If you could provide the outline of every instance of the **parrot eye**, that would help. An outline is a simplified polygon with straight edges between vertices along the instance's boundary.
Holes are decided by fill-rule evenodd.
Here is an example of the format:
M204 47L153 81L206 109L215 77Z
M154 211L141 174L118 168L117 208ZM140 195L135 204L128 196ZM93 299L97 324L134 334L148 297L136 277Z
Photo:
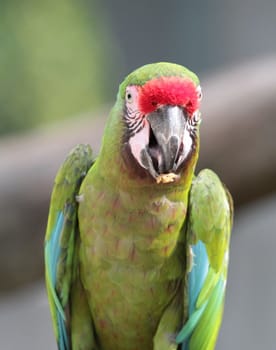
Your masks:
M132 102L132 94L131 93L127 91L126 94L126 99L128 102Z
M197 87L198 100L200 101L202 98L202 91L200 86Z
M201 120L199 111L196 111L193 115L193 119L196 124L200 122Z

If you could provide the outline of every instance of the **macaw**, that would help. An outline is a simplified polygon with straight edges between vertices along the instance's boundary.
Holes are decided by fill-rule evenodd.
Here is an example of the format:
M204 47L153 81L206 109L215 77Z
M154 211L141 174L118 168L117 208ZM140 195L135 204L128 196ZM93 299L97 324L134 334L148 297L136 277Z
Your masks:
M59 350L177 350L214 350L222 318L226 284L233 209L231 195L213 171L206 169L194 176L199 150L199 137L201 88L197 76L186 68L176 64L160 62L143 66L127 76L120 86L116 102L107 121L102 144L98 157L94 159L89 145L77 145L68 156L57 173L51 199L45 243L46 284L54 330Z

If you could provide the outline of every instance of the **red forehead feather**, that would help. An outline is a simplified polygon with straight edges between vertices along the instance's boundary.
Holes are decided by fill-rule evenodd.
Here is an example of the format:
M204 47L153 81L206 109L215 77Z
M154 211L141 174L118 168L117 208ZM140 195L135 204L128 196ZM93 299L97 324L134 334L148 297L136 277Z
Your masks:
M152 112L160 105L176 105L184 107L191 116L199 107L199 103L198 94L196 90L196 85L191 81L183 78L177 77L171 76L173 77L166 77L158 78L148 81L144 86L140 87L139 96L139 109L143 114L147 114Z

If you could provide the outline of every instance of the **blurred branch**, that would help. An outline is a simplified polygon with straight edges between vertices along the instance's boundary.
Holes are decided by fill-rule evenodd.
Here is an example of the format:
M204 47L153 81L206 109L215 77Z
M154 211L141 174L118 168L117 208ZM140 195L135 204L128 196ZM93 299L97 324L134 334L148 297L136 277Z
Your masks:
M98 117L94 115L80 116L75 120L61 123L20 136L16 136L0 140L0 191L1 195L0 210L0 289L7 289L42 276L43 268L43 242L47 219L47 214L53 181L58 168L70 149L78 143L90 143L95 151L98 151L105 121L105 117ZM106 116L108 111L102 111L97 115Z
M276 57L225 71L202 82L204 94L204 103L202 107L203 122L201 129L201 151L199 168L209 167L215 170L233 193L236 205L276 190L276 159L275 155L276 113ZM2 283L0 288L5 289L40 276L43 269L43 240L50 194L55 174L60 164L70 149L77 143L90 143L95 151L98 151L107 111L101 111L96 118L94 115L80 117L73 121L63 123L26 134L2 139L0 143L0 191L1 195L0 210L0 279Z

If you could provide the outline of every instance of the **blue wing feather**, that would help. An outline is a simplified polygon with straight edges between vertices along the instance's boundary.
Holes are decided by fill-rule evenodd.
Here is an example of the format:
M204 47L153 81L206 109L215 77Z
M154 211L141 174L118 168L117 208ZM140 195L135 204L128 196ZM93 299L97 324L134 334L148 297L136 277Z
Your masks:
M78 193L82 180L92 164L92 151L89 145L77 145L70 153L60 168L56 176L51 199L45 243L45 257L46 283L52 318L57 342L59 350L69 350L71 346L70 323L71 319L70 310L70 297L72 285L72 281L75 269L73 262L75 245L74 247L75 240L78 234L77 219L77 203L75 197Z
M46 268L48 271L48 276L51 282L49 285L51 294L53 298L55 304L56 310L57 323L58 331L58 344L60 350L64 350L69 349L69 342L66 329L66 320L63 308L57 295L56 291L54 287L57 283L57 274L58 262L60 258L61 253L61 249L60 240L63 229L64 223L64 214L60 211L57 215L56 223L55 224L49 240L47 240L45 245L46 263Z
M188 292L189 304L189 315L192 315L195 309L196 305L196 301L198 297L203 285L208 272L209 262L205 244L201 241L199 239L196 245L191 246L192 250L193 258L193 264L192 269L188 276L189 286Z
M205 280L208 272L209 262L207 253L205 245L202 241L198 240L197 244L191 246L193 259L193 263L192 268L188 276L188 284L189 316L188 320L176 337L176 341L178 344L182 343L182 350L189 350L189 337L192 332L197 324L204 311L207 304L207 300L199 309L196 309L196 302L201 290Z
M190 350L214 349L222 317L226 282L227 277L228 255L233 212L231 196L222 184L217 176L211 171L205 168L194 180L190 191L189 214L189 220L187 228L187 250L188 256L192 257L192 265L190 271L187 269L187 275L185 276L184 293L184 315L188 318L176 338L176 343L181 345L182 350Z

